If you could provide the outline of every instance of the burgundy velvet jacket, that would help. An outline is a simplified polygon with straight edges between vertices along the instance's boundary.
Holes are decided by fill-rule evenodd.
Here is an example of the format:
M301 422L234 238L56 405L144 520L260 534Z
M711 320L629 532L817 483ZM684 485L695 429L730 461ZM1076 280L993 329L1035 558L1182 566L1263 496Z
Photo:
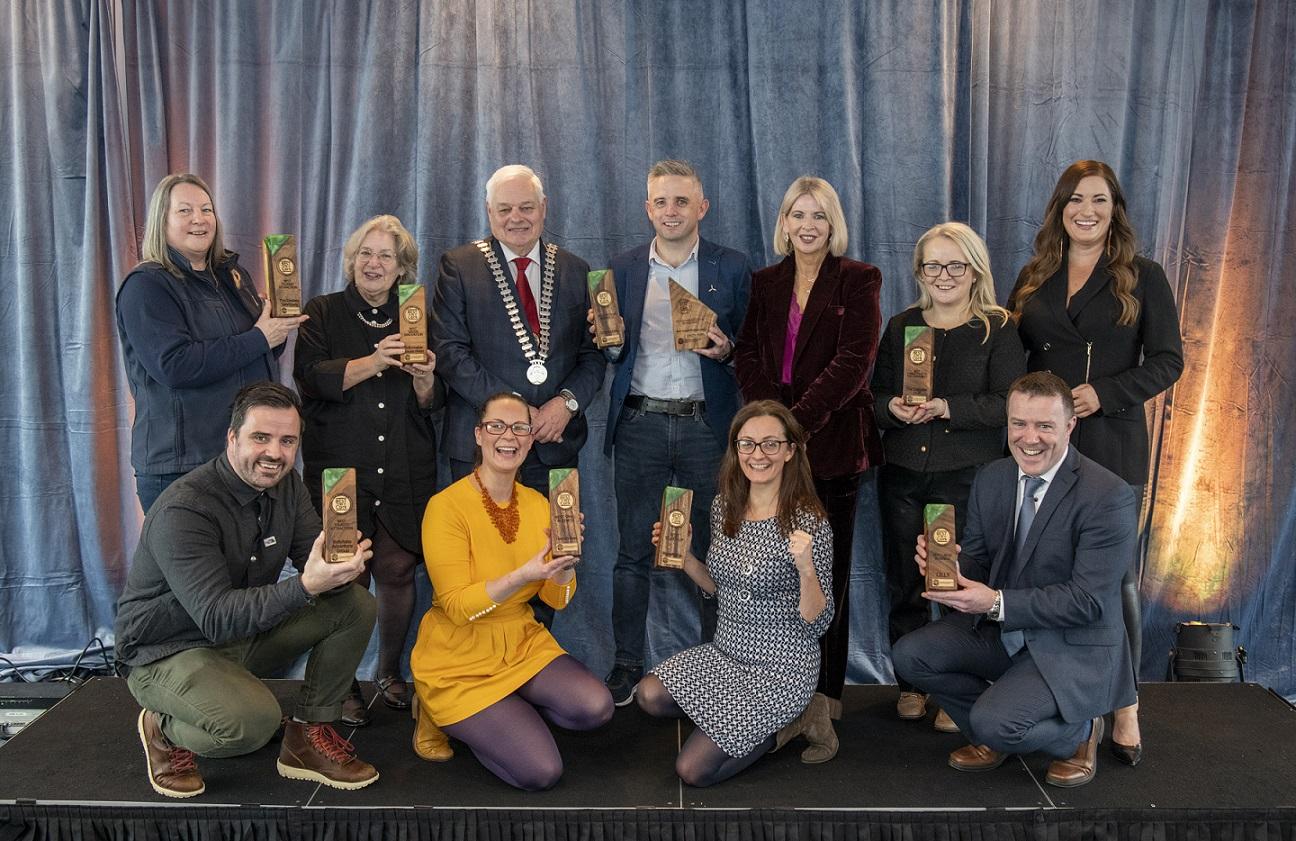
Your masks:
M881 328L880 296L881 272L873 265L828 255L808 297L794 351L791 385L781 384L784 345L795 278L795 260L790 256L753 274L751 302L734 351L738 384L745 400L774 399L788 405L809 436L808 455L815 479L834 478L854 474L881 463L883 450L874 420L874 403L869 384L876 356Z

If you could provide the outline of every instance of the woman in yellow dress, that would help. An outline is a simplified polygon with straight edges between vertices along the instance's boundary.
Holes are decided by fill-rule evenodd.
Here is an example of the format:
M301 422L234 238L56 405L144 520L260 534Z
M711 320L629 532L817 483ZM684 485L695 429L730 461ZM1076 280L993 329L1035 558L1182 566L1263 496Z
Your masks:
M434 604L422 620L411 658L416 694L414 749L423 759L442 760L452 755L445 735L464 741L487 770L523 791L552 788L562 774L562 760L545 720L568 730L589 730L607 723L614 710L611 697L603 682L561 648L546 628L536 621L527 601L536 595L558 611L568 606L575 592L574 556L550 557L548 500L515 480L533 442L529 406L517 394L503 393L491 397L483 407L475 433L478 451L478 468L429 500L422 527L425 562L435 594Z

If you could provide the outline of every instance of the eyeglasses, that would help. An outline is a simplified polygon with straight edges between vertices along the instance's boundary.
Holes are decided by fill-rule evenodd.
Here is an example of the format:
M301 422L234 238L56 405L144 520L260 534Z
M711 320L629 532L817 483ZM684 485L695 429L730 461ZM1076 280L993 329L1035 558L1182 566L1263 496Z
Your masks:
M385 251L375 252L368 248L361 248L357 253L357 259L362 263L366 262L375 257L384 265L393 265L396 261L396 253L389 251Z
M759 442L745 438L735 440L735 446L738 452L742 454L752 454L758 446L764 454L771 455L777 454L785 444L791 444L788 440L770 439L766 439Z
M943 270L945 270L951 278L955 278L962 277L966 272L968 268L967 264L955 261L945 264L934 262L929 262L921 264L921 270L923 275L930 278L938 278Z
M526 437L532 435L533 427L530 423L522 422L516 422L509 424L501 420L486 420L477 425L490 435L497 436L504 434L506 430L511 430L517 437Z

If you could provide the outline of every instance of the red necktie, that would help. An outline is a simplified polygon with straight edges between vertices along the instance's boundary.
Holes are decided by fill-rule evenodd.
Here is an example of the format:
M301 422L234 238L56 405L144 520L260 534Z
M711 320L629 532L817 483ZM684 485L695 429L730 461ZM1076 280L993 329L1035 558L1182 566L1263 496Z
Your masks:
M526 276L526 271L532 261L526 257L518 257L513 260L517 267L517 278L516 283L518 290L518 296L526 316L527 321L532 332L538 335L540 331L539 321L536 303Z

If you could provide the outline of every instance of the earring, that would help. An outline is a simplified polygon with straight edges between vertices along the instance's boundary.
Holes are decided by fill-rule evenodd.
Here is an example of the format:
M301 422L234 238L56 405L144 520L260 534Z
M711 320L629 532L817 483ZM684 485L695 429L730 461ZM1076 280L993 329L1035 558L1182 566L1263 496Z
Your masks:
M792 238L791 238L790 234L785 233L785 244L786 250L790 253L792 252L793 248Z

